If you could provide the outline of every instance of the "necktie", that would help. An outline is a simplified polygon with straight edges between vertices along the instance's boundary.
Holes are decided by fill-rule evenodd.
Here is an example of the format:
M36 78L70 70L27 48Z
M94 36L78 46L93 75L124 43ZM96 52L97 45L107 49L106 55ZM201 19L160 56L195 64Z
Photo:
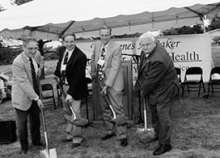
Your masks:
M69 55L68 51L67 51L65 56L63 64L66 65L68 61L68 53Z
M66 71L62 71L61 74L61 83L62 85L66 83L65 82ZM67 51L65 56L64 59L63 65L67 65L68 61L68 58L69 52Z
M36 93L39 95L39 86L37 80L35 69L33 63L32 58L29 58L31 69L32 78L33 82L33 87Z
M104 73L103 69L104 67L104 63L103 65L99 65L98 63L98 76L99 80L103 80L105 76ZM103 47L101 51L100 58L101 60L105 60L105 48Z

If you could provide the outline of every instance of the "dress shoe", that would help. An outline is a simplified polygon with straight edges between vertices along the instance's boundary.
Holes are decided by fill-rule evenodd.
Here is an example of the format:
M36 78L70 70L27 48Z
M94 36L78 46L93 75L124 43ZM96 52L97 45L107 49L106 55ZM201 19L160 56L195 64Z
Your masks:
M103 141L111 138L116 135L114 134L106 134L105 136L100 139L103 140Z
M19 154L24 155L28 154L27 153L27 150L25 150L21 149L19 153Z
M71 147L73 149L74 148L76 148L82 145L79 143L73 143Z
M62 139L61 141L64 143L71 142L73 140L71 139Z
M172 148L170 144L165 144L167 145L159 145L159 146L153 153L153 155L160 155L171 150L172 150Z
M120 139L120 145L123 147L127 146L128 144L127 138L122 138L124 139Z
M34 146L40 146L38 147L43 146L45 145L41 142L37 142L39 143L33 143Z

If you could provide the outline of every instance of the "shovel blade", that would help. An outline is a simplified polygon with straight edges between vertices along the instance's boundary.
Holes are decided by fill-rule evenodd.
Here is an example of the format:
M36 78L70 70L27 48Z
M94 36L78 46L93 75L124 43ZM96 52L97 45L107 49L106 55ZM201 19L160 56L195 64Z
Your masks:
M57 158L57 155L55 147L54 149L50 149L49 151L49 155L46 150L44 150L40 151L40 158Z

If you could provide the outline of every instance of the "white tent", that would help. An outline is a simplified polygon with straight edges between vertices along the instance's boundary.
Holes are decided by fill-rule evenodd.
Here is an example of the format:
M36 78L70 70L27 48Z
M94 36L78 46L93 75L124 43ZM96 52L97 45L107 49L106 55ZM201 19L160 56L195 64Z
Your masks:
M0 36L6 37L19 38L23 36L34 36L40 39L51 39L56 40L66 32L71 32L76 33L77 37L82 37L86 38L95 37L98 35L97 31L101 26L105 24L113 28L113 35L132 34L137 32L142 33L148 31L152 31L161 29L165 29L173 27L180 27L184 25L192 25L196 23L202 23L205 17L212 18L216 16L219 17L219 7L220 3L216 3L204 5L199 4L191 6L179 8L171 8L165 11L149 12L142 10L138 14L130 10L131 7L126 6L126 4L119 6L109 1L104 1L106 0L99 1L99 6L103 7L96 7L96 0L91 1L85 0L67 0L63 1L45 0L33 0L35 1L13 8L13 9L4 11L0 13ZM137 3L136 7L142 5L148 5L148 1L144 0L140 3ZM123 12L121 11L121 7L124 7Z

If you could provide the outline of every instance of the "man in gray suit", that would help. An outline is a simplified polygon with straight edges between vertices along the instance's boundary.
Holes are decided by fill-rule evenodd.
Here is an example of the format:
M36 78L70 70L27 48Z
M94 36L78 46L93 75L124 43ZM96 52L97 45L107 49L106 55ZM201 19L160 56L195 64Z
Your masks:
M174 98L178 91L179 84L175 68L173 62L170 57L166 50L156 40L153 35L149 33L144 33L140 38L140 42L142 49L140 63L138 70L138 79L136 85L140 85L142 88L142 96L147 99L150 106L152 116L152 122L156 135L156 137L151 141L159 140L159 146L153 153L153 155L159 155L169 151L172 149L170 142L171 132L171 128L170 111L172 106L174 102Z
M101 140L106 140L112 138L117 132L117 136L120 141L120 146L127 146L128 142L127 141L127 131L126 122L119 124L112 122L113 115L112 114L109 106L105 99L106 94L109 99L112 107L116 114L116 118L125 118L123 107L123 91L124 87L123 78L123 74L121 64L121 58L122 54L121 50L120 45L111 40L111 28L107 27L108 26L103 26L100 30L100 40L102 41L97 41L94 45L94 51L91 58L91 68L92 78L97 77L100 85L101 85L99 97L100 99L104 123L107 130L107 134Z
M40 132L40 116L39 118L40 109L38 108L43 108L43 104L39 97L39 80L38 79L41 65L43 61L39 61L38 53L38 46L37 41L33 38L27 37L29 38L24 39L23 44L23 52L16 57L12 65L13 78L12 93L12 105L16 110L19 133L21 148L20 154L27 154L28 148L28 139L27 120L29 114L30 126L32 144L36 146L42 146ZM33 85L35 84L38 85L38 87ZM31 63L34 65L31 67ZM34 79L34 75L36 75ZM33 80L36 79L36 81Z

